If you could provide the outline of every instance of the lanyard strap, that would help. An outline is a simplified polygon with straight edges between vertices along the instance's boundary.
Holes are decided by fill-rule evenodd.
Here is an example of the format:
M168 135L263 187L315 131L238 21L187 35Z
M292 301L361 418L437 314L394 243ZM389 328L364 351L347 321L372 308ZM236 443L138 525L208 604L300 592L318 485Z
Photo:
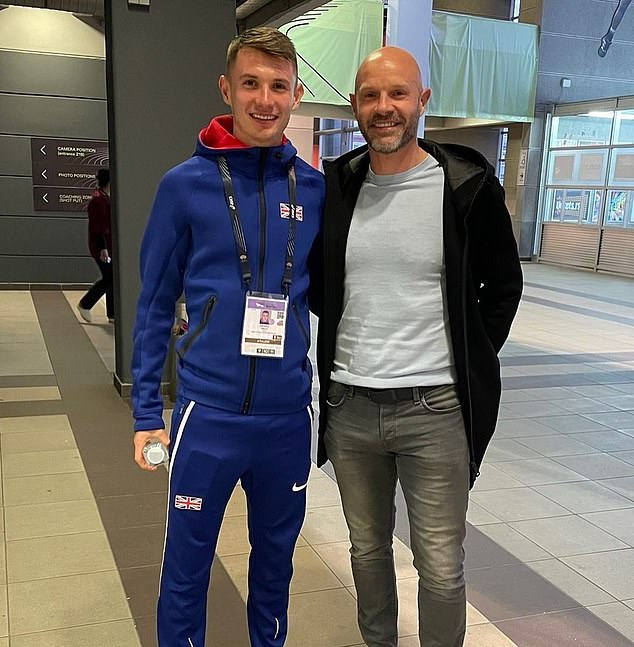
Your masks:
M289 202L289 228L287 244L287 249L283 276L282 281L282 291L285 296L288 296L292 281L295 247L295 238L296 216L297 205L296 188L296 176L294 166L290 164L288 172Z
M250 286L252 275L251 267L249 262L244 235L240 220L231 177L227 162L225 157L222 156L218 158L218 164L224 187L226 201L231 221L243 280L246 285Z
M248 256L244 234L240 219L232 180L227 161L224 156L220 156L217 161L224 188L225 196L233 231L243 281L249 289L252 276L252 272ZM282 282L282 293L288 297L292 281L295 247L295 234L297 203L296 190L296 176L294 167L291 163L288 170L289 203L289 228Z

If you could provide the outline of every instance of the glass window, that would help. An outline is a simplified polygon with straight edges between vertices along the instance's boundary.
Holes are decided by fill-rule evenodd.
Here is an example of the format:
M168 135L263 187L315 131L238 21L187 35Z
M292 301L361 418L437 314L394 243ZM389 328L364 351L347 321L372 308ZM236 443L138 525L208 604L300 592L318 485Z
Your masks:
M598 185L604 185L608 155L608 150L589 150L558 152L551 153L548 180L548 184L577 186Z
M574 170L576 153L552 153L550 161L550 166L548 174L548 184L572 184L574 177Z
M613 149L610 169L609 184L613 186L617 185L634 186L634 148L626 148L622 149Z
M546 193L546 207L543 220L553 222L561 222L564 198L564 190L560 189L549 189Z
M614 227L634 226L634 216L632 208L634 197L634 192L630 191L614 190L608 191L605 219L604 225Z
M614 143L619 144L634 144L634 110L616 111Z
M582 115L554 117L552 121L551 147L574 147L598 145L606 145L610 143L610 138L614 111L596 111Z
M565 191L565 195L563 203L562 216L562 222L577 223L580 221L580 217L583 197L586 192L579 190L574 190L570 189Z

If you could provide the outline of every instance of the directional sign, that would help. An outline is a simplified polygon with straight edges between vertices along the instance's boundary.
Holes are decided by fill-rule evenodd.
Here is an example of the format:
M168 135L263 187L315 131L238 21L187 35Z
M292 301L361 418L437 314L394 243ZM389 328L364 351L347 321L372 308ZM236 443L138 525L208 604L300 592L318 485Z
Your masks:
M40 138L31 138L31 149L34 207L35 211L80 211L84 209L91 196L92 191L97 185L95 177L96 171L109 165L108 142L100 140L75 140Z
M40 162L70 165L75 164L94 167L107 167L109 162L108 142L99 140L73 140L38 138L31 138L31 150L33 163Z
M84 211L92 195L92 189L62 188L51 188L34 186L33 193L34 206L36 211Z
M97 184L95 176L95 169L87 166L79 166L77 165L69 166L54 164L48 164L34 163L32 167L33 171L33 184L36 186L59 187L96 188Z

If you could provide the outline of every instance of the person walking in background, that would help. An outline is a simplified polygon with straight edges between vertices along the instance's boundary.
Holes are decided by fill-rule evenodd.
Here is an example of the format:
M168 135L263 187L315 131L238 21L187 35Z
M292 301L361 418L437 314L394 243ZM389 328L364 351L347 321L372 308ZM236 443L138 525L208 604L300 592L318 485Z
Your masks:
M97 264L102 275L79 301L78 310L82 318L87 322L92 322L91 309L105 293L106 299L106 313L109 322L114 322L113 280L112 269L112 239L110 193L110 172L108 168L104 168L97 171L96 177L98 185L87 206L88 216L88 242L90 253Z
M598 49L598 54L601 58L605 57L613 41L614 35L630 5L632 0L619 0L618 4L612 17L608 30L601 39L600 45Z
M430 97L415 59L405 50L386 46L367 57L358 71L351 105L367 145L324 165L327 192L324 222L323 303L318 332L318 364L320 379L320 432L318 466L329 458L334 467L351 540L351 561L358 602L358 624L368 647L396 647L398 606L393 551L396 485L399 480L405 495L414 563L419 575L419 636L422 647L461 647L465 635L466 603L463 561L468 493L495 427L501 391L498 353L506 339L521 296L522 274L515 240L502 189L491 165L474 149L416 138L418 123Z
M312 370L307 355L310 342L308 295L312 250L320 230L325 190L322 174L300 159L284 132L303 95L293 43L281 32L266 26L245 31L228 45L226 72L219 80L220 91L232 114L216 117L200 134L194 156L168 172L159 187L141 249L142 284L134 333L133 386L135 460L141 469L154 470L143 458L145 444L158 441L170 446L168 512L157 616L159 647L202 647L205 643L206 605L210 571L225 507L238 481L246 493L250 544L247 613L251 647L280 647L285 644L293 551L305 515L306 489L310 471ZM190 331L177 342L178 392L169 437L164 429L161 378L177 300L184 290Z

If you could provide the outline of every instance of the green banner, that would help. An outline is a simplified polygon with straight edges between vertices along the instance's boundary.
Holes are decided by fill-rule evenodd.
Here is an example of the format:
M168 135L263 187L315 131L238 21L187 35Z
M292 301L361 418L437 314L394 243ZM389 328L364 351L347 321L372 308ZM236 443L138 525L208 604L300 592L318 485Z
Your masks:
M369 53L382 46L383 30L383 0L333 0L278 28L293 40L298 53L299 78L306 89L302 102L349 106L349 95L354 89L354 77L361 62Z
M432 92L428 110L429 115L445 117L478 118L522 122L532 122L534 113L538 60L538 37L537 26L533 25L440 12L432 12L432 37L430 61L430 84Z

